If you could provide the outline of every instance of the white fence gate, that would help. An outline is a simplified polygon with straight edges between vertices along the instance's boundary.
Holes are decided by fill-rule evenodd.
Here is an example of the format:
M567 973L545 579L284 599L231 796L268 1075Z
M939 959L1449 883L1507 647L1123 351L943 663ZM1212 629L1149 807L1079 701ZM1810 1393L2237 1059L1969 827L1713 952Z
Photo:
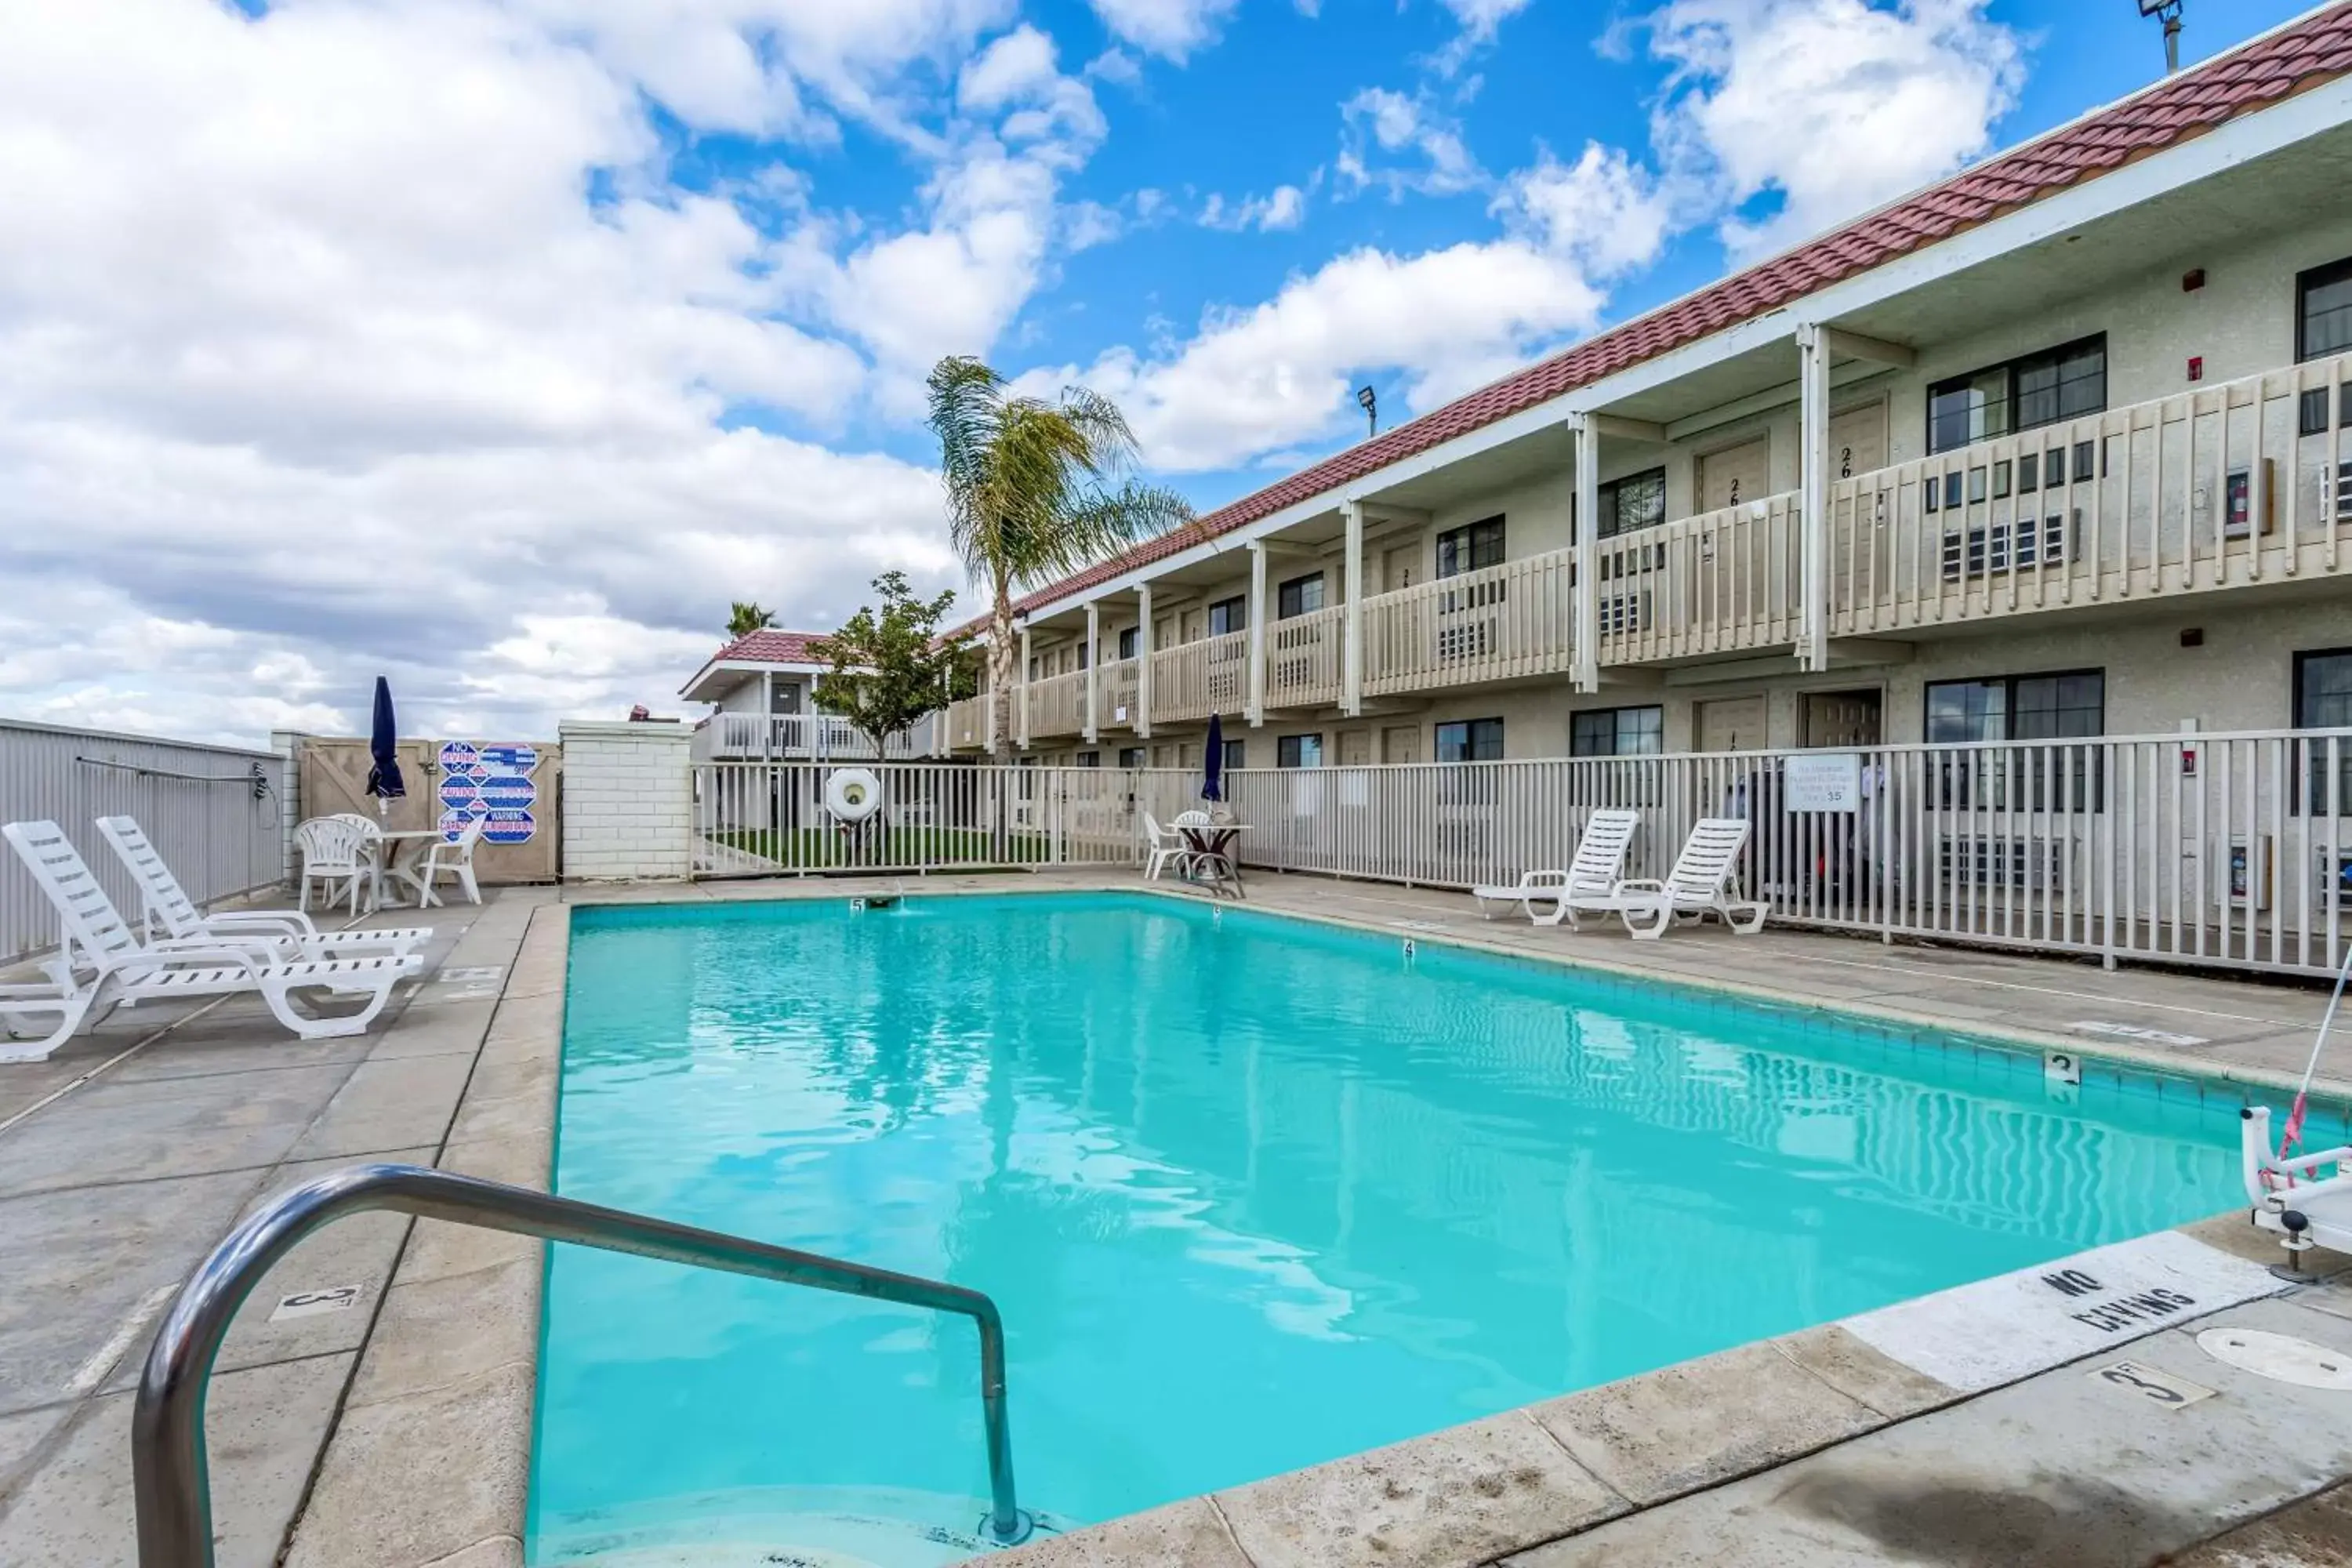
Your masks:
M284 759L276 753L0 721L0 821L54 820L65 829L126 918L136 920L141 910L135 887L95 830L96 817L121 814L135 816L194 900L202 903L279 882L284 875ZM0 850L0 963L13 962L59 940L50 906L12 851Z

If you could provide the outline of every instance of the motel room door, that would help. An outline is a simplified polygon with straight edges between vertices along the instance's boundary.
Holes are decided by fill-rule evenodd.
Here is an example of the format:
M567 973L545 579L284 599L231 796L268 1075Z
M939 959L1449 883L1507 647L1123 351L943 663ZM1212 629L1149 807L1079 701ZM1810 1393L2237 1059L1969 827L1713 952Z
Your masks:
M1697 750L1705 753L1759 750L1766 744L1767 698L1761 695L1703 701L1696 704Z
M1699 510L1713 511L1769 494L1769 437L1766 435L1699 458L1697 467Z
M1808 748L1855 749L1879 745L1882 738L1882 693L1874 689L1807 693L1803 696L1801 731L1801 745Z

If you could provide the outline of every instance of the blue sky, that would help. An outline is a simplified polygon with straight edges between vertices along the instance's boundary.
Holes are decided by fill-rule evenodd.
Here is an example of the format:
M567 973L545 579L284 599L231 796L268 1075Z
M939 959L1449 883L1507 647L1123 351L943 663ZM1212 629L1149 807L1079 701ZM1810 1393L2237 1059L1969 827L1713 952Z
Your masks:
M668 707L738 597L820 629L855 608L879 570L958 586L919 416L920 375L943 353L980 353L1038 390L1081 379L1126 407L1155 471L1209 508L1360 436L1352 387L1371 382L1389 424L2156 78L2161 39L2129 0L110 0L104 7L0 1L0 577L26 588L0 599L0 711L77 724L253 738L275 726L352 727L375 672L391 673L415 727L494 737L546 735L560 716ZM2297 13L2289 0L2188 0L2192 62Z

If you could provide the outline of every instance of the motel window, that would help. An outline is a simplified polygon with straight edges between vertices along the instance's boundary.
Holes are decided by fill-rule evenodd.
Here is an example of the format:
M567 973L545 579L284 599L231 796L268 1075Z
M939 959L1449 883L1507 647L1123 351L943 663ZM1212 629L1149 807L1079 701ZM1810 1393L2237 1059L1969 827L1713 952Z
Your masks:
M2106 397L2105 338L2102 334L1932 384L1928 391L1928 450L1937 452L2103 411Z
M1927 685L1926 739L1932 743L2023 741L2094 737L2104 733L2104 674L2098 669L2052 674L1935 682Z
M1231 740L1223 742L1223 770L1228 772L1241 770L1246 766L1245 756L1245 742L1242 740ZM1192 765L1188 758L1186 766Z
M1500 760L1504 757L1504 723L1500 718L1439 723L1435 728L1435 756L1439 763L1476 762Z
M1099 751L1087 751L1076 753L1075 762L1076 766L1081 768L1098 769L1101 765L1101 754Z
M2104 673L2098 669L1930 683L1926 688L1926 739L1931 743L2052 742L2094 738L2104 734ZM1961 752L1939 757L1936 765L1945 807L2007 809L2014 803L2031 810L2051 809L2050 774L2057 773L2058 810L2097 809L2102 777L2092 748L2068 748L2054 753L2029 747L2011 752Z
M2294 724L2297 729L2352 729L2352 647L2298 653L2294 660ZM2311 811L2318 815L2352 814L2352 736L2329 741L2315 739L2310 744L2307 793ZM2335 786L2329 787L2331 752L2335 762Z
M1283 582L1279 584L1277 595L1277 619L1286 619L1318 611L1325 606L1324 574L1318 572Z
M1128 627L1118 632L1118 658L1123 660L1135 658L1138 655L1139 641L1139 627Z
M1663 706L1591 710L1577 712L1571 717L1571 754L1575 756L1611 756L1657 755L1663 753Z
M1665 520L1666 500L1665 469L1662 467L1602 483L1598 489L1599 510L1598 537L1606 538L1662 524Z
M1082 641L1076 646L1076 668L1081 671L1088 668L1092 647L1091 641Z
M2352 350L2352 258L2299 274L2297 280L2297 358L2304 361Z
M1213 603L1208 607L1208 635L1213 637L1244 630L1247 625L1247 599L1239 595Z
M1280 736L1277 742L1277 766L1286 769L1318 769L1323 765L1323 737L1318 733Z
M1118 752L1118 766L1122 769L1139 769L1146 766L1145 748L1139 746L1123 747Z
M1500 563L1505 556L1505 519L1497 516L1437 534L1435 542L1436 576L1444 578Z

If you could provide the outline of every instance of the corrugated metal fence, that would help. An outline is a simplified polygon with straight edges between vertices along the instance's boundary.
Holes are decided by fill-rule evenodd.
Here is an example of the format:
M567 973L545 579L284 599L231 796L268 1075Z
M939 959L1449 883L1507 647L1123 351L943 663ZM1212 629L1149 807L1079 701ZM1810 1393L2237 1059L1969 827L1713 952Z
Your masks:
M136 921L140 907L134 886L93 826L97 816L122 814L136 817L194 899L202 903L278 882L284 868L285 759L270 752L0 721L0 821L53 819L65 828L126 917ZM14 853L0 848L0 963L13 962L58 941L50 906Z

